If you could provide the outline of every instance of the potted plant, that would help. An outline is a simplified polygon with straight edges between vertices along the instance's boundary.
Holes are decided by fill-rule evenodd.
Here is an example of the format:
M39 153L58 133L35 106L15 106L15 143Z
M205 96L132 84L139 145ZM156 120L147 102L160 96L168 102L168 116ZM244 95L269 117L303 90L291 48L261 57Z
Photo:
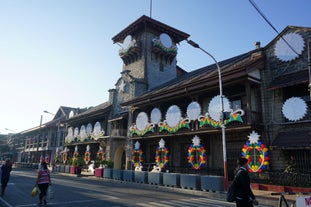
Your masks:
M82 167L84 163L84 162L83 158L79 155L75 155L72 159L72 161L71 166L72 164L70 171L71 174L75 174L80 175L81 173Z

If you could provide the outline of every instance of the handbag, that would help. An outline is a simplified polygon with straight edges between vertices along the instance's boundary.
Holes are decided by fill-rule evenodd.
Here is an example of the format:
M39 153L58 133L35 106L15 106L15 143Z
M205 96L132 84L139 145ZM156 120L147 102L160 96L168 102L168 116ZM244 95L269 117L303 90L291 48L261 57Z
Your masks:
M33 196L33 197L37 196L38 192L38 190L36 186L34 186L33 190L31 192L31 196Z
M52 187L51 184L48 188L47 193L47 199L49 200L54 198L54 192Z

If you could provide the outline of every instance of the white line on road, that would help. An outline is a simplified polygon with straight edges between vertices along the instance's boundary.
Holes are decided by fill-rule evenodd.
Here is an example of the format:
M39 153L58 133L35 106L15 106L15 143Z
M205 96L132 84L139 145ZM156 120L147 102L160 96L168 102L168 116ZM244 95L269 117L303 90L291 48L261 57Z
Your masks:
M1 202L5 204L6 206L7 207L14 207L8 203L1 197L0 198Z
M93 202L97 202L99 201L93 199L91 200L79 200L75 201L61 202L48 202L48 204L61 206L62 204L65 205L71 204L86 203ZM17 205L14 207L26 207L37 206L37 204L27 204L23 205Z

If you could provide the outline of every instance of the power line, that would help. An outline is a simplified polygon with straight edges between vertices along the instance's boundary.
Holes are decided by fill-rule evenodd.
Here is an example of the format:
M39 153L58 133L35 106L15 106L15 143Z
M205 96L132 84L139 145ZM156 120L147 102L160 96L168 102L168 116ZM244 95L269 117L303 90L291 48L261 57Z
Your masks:
M280 33L272 24L268 19L263 13L253 0L249 0L249 1L256 10L263 18L275 32L279 35L280 35ZM295 54L299 55L295 50L283 37L284 36L280 36L280 37L288 46Z

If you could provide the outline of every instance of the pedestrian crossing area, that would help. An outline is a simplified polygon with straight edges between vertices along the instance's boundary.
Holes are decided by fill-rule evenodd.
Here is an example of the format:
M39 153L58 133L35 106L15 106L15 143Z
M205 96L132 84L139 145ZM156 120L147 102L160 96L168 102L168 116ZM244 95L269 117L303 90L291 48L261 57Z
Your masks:
M231 207L235 206L235 203L229 203L225 201L219 200L214 200L207 198L190 198L192 199L187 199L171 200L155 202L142 203L138 203L134 206L141 207L195 207L199 206L214 207L221 207L219 206L227 207Z

